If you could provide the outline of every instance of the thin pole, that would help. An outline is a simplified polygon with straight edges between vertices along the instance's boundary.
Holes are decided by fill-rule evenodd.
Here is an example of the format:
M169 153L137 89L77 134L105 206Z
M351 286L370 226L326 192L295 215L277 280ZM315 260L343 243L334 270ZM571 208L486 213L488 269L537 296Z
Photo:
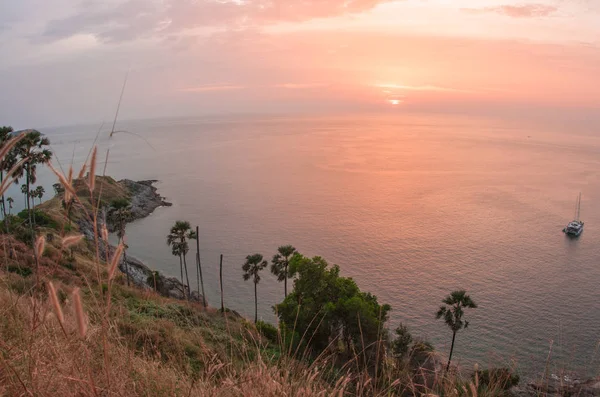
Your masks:
M220 269L219 273L220 279L221 301L221 312L223 313L225 312L224 307L223 285L222 271L223 265L223 254L221 254L220 257Z
M196 233L197 253L197 257L198 269L200 281L202 292L203 305L206 309L207 306L204 288L203 283L203 279L201 265L200 255L199 236L199 226L196 226Z

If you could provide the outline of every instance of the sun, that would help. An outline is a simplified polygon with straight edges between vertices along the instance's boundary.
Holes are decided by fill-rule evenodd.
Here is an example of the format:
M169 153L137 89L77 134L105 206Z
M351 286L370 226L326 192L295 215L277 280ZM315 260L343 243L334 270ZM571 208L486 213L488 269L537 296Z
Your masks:
M395 105L399 105L403 102L401 100L397 99L393 99L389 100L389 102L391 105L397 106Z

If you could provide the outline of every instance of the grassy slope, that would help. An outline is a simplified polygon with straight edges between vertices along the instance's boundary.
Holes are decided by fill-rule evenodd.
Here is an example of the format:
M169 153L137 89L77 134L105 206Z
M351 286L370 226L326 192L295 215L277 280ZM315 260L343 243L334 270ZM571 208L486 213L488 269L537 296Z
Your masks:
M7 234L0 234L0 302L3 320L0 325L2 368L0 372L0 395L165 395L246 395L273 394L274 390L293 396L301 389L319 391L324 385L306 385L295 365L286 365L287 370L281 370L275 359L279 357L279 347L263 339L246 320L229 314L225 316L210 308L206 310L199 305L165 298L151 292L125 286L122 274L117 276L111 287L107 285L107 264L100 263L100 280L98 280L94 244L85 240L67 249L62 247L62 236L78 233L75 221L70 228L59 196L37 207L56 222L50 227L40 228L37 235L44 235L48 241L38 267L32 249ZM71 292L80 288L88 331L83 338L79 337ZM109 177L96 182L103 185L102 198L106 202L129 195L127 190ZM63 331L48 297L48 280L54 284L65 319ZM72 220L84 216L81 206L91 208L84 183L75 183L81 202L72 212ZM106 306L110 294L110 310Z

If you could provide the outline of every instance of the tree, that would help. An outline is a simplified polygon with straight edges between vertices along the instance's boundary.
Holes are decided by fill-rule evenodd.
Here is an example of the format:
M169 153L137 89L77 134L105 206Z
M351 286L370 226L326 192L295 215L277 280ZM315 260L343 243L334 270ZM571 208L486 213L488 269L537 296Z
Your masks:
M28 195L27 186L28 185L25 184L21 185L21 192L24 196L25 203L25 207L28 207Z
M170 233L167 237L167 244L173 247L172 254L180 257L180 267L183 261L183 267L185 270L188 292L188 298L189 300L190 287L186 260L186 256L189 251L189 247L188 240L196 238L195 232L191 230L191 226L189 222L185 221L176 221L175 225L171 228ZM183 282L183 271L182 274L182 285L186 285Z
M263 260L263 256L260 254L254 254L246 256L246 262L243 264L242 269L244 271L243 278L246 281L252 279L254 284L255 300L255 323L259 322L258 321L257 310L258 310L257 299L257 286L260 281L260 272L268 265L267 261Z
M8 214L9 212L9 216L13 207L14 199L12 197L8 197L6 200L6 201L9 205L9 211Z
M24 138L19 144L17 149L21 158L26 159L25 163L23 165L20 175L25 175L26 180L24 192L27 196L27 209L30 214L29 219L30 223L30 227L32 227L30 198L30 185L35 183L37 178L37 165L46 164L52 159L52 152L47 148L50 144L49 138L44 137L38 130L26 130L20 133L25 134Z
M410 345L412 341L412 336L407 328L404 324L400 324L395 330L396 337L392 340L391 347L393 356L399 361L403 360L409 350Z
M277 278L279 282L284 281L284 297L287 297L287 283L288 277L293 277L293 274L290 274L289 269L289 261L292 256L297 252L295 248L291 245L286 245L278 247L278 253L274 256L272 260L271 271Z
M127 259L126 258L126 250L125 239L127 222L131 217L131 209L129 200L125 199L117 199L112 202L108 214L110 222L114 225L119 239L119 243L123 242L124 246L122 259L126 275L127 283L128 287L130 284L130 278Z
M449 370L457 332L462 329L468 327L469 321L463 320L465 308L477 308L476 303L467 295L465 290L459 290L453 292L442 301L444 304L440 308L436 314L436 319L443 318L446 325L451 329L453 334L450 352L446 370L447 372Z
M45 190L43 186L37 186L35 190L35 195L40 201L40 206L42 203L42 199L45 193Z
M14 150L11 150L4 158L0 159L0 185L4 180L5 171L6 173L12 168L15 159ZM9 126L5 126L0 128L0 149L2 149L7 141L12 137L13 128ZM6 217L6 206L5 197L3 193L0 197L0 205L3 216Z
M321 257L308 258L298 254L293 256L290 262L290 271L297 274L294 284L294 288L283 302L274 307L284 332L292 335L300 329L304 336L295 334L292 338L302 340L306 346L317 354L332 345L332 341L340 341L344 343L347 356L355 353L362 359L366 358L365 365L377 358L377 348L384 335L384 325L388 318L389 304L379 304L376 296L360 290L354 280L340 276L340 267L331 266Z

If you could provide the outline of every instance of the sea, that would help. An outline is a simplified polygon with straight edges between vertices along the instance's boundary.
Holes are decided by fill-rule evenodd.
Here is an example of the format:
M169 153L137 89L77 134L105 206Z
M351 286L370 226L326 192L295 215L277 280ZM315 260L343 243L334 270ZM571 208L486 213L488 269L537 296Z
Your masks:
M465 289L479 306L465 313L470 326L458 334L453 360L465 369L480 366L516 366L521 373L530 375L565 370L588 376L599 373L600 309L600 140L598 125L584 120L553 120L440 114L374 114L266 116L230 115L119 122L111 139L109 124L41 129L51 140L57 165L79 169L95 142L99 147L102 173L107 153L106 173L118 179L157 180L158 192L173 204L127 226L128 253L167 275L179 277L179 262L165 242L172 223L183 219L200 228L200 250L206 295L210 304L219 306L219 256L223 254L224 304L251 319L254 313L253 284L242 279L242 265L247 254L260 253L269 261L280 245L291 244L306 256L323 256L329 263L339 265L343 276L352 277L362 290L370 292L392 307L388 327L392 330L400 323L407 325L413 335L430 341L442 354L448 354L452 333L435 314L443 298L455 289ZM277 322L272 307L283 299L283 286L266 269L258 286L259 319ZM576 198L580 192L584 233L576 239L566 237L561 229L574 218ZM55 179L43 168L39 178L50 197ZM196 273L191 269L190 280L196 289ZM193 264L194 250L187 261Z

